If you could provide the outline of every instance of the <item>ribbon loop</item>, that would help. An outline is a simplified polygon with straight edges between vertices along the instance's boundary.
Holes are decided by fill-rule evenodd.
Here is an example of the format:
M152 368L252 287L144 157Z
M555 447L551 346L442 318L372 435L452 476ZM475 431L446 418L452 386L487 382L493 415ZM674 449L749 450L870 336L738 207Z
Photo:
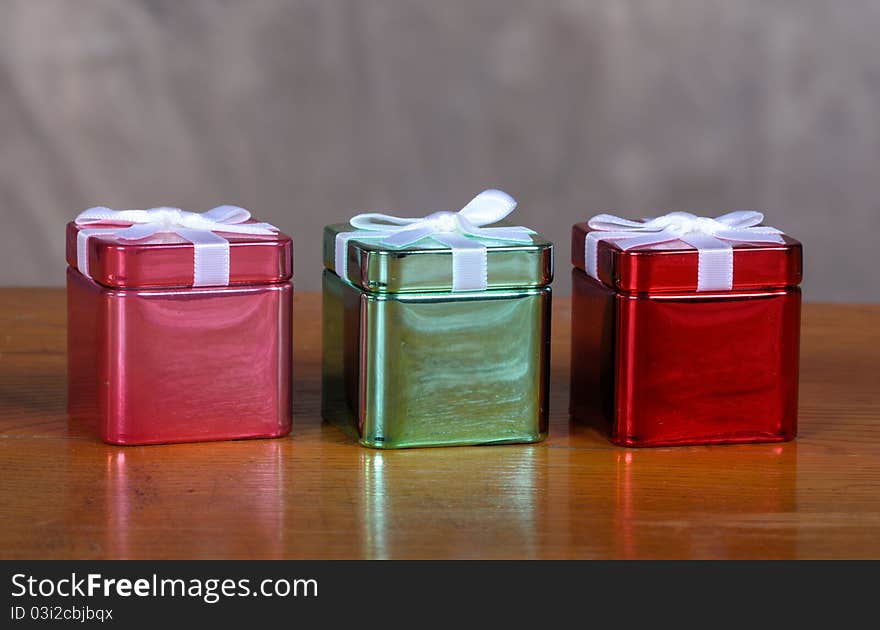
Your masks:
M634 221L608 214L600 214L589 219L587 223L591 230L585 237L585 271L598 280L598 243L602 241L615 241L616 245L625 251L638 247L655 245L675 241L681 241L698 250L698 272L697 291L730 290L733 285L733 248L731 243L772 243L783 244L782 232L776 228L760 225L764 217L762 213L754 211L734 211L715 218L702 217L686 212L673 212L657 217L640 221Z
M229 284L230 265L229 241L216 232L256 235L272 235L279 229L269 223L246 223L251 217L250 211L236 206L223 205L203 213L188 212L175 207L160 207L144 210L123 210L119 211L104 207L94 207L81 212L74 221L77 226L82 227L77 236L77 254L78 268L85 276L90 277L88 266L88 240L95 235L113 236L119 239L130 241L142 240L159 233L173 233L194 245L193 269L193 286L225 286Z
M510 195L503 191L495 189L489 189L480 193L458 212L459 216L466 219L472 224L478 227L498 222L506 217L515 210L517 203Z
M432 213L422 218L407 218L378 213L365 213L356 215L348 222L358 231L338 233L336 237L334 257L336 274L347 279L347 246L350 240L369 240L378 239L382 245L394 248L406 247L426 238L430 238L452 249L453 271L453 291L485 290L488 286L487 265L487 247L478 239L485 239L521 243L531 243L534 231L520 226L484 228L507 217L516 207L517 203L511 196L500 190L491 189L481 192L458 212L442 211Z

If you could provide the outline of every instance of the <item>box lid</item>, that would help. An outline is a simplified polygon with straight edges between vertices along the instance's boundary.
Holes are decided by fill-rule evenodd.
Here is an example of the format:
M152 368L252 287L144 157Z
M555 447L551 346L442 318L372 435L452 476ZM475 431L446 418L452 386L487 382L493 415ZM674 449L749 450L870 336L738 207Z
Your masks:
M680 240L676 240L624 249L625 240L611 238L597 242L595 275L602 283L619 291L632 292L670 292L697 291L700 255L696 248ZM732 249L733 271L730 290L754 290L799 285L802 279L802 246L800 242L784 234L780 234L779 243L763 242L730 242ZM593 232L585 221L574 225L572 231L572 265L586 272L586 238L588 233Z
M530 229L506 222L505 218L513 212L518 204L508 193L495 189L488 189L481 192L457 212L444 211L434 212L422 217L402 217L379 213L362 213L350 218L349 223L325 226L323 247L325 267L349 283L369 291L393 293L434 292L476 292L492 289L528 288L547 285L553 280L553 245Z
M66 256L68 264L104 286L115 288L193 287L195 279L195 244L173 231L159 232L139 240L129 240L110 233L100 233L104 227L109 231L120 230L133 224L123 223L78 225L73 220L66 227ZM228 232L218 229L211 232L228 242L228 285L258 284L288 281L292 276L292 238L278 230L268 234L249 234ZM84 240L86 269L80 269L78 249L80 240ZM225 229L232 229L258 223L248 218ZM86 240L77 236L84 229L94 231ZM223 284L208 282L205 286Z
M324 266L352 284L370 291L396 293L453 291L452 248L431 238L425 238L405 247L391 247L374 238L359 239L354 237L347 241L345 255L347 270L336 270L335 255L337 235L354 231L349 223L327 225L324 230L323 252ZM487 289L545 286L551 283L553 275L553 244L536 232L531 235L531 243L517 243L480 238L478 242L486 247ZM508 227L514 224L500 221L497 226Z

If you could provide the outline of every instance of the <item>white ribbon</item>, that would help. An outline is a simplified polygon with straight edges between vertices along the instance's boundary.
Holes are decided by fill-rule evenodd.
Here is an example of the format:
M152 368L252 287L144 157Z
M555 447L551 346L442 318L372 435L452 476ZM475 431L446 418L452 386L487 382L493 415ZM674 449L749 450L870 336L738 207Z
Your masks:
M592 231L587 233L585 244L585 271L597 280L598 242L612 240L623 250L675 241L681 241L698 250L698 268L697 291L730 290L733 285L733 249L730 242L759 243L784 243L781 231L775 228L760 225L764 218L762 213L754 211L736 211L715 218L701 217L685 212L672 212L662 216L642 221L633 221L607 214L596 215L587 222Z
M230 261L229 254L229 242L215 232L255 235L272 235L279 229L267 223L244 223L252 217L246 209L235 206L223 205L203 213L188 212L177 208L161 207L144 210L114 210L104 207L94 207L80 213L74 221L77 226L100 226L79 230L77 237L77 263L79 271L89 278L88 259L88 240L95 235L106 235L129 241L138 241L160 233L173 233L194 245L193 286L225 286L229 284Z
M532 230L520 226L487 228L482 226L498 222L508 216L516 207L516 201L505 192L495 189L483 191L458 212L440 211L421 218L404 218L378 213L357 214L349 223L359 231L338 233L335 242L335 271L341 278L347 278L347 246L349 241L378 239L382 245L394 248L405 247L425 238L430 238L451 248L452 256L452 291L484 290L488 287L487 247L476 239L488 239L521 243L531 243Z

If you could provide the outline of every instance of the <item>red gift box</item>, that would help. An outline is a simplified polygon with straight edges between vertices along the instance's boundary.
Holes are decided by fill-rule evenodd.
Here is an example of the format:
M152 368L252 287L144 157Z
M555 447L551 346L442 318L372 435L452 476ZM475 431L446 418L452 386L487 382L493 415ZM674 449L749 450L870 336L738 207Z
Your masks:
M729 236L737 229L725 230L723 224L676 213L671 222L655 218L654 231L643 230L638 222L625 222L619 231L591 219L596 231L584 223L574 225L572 235L573 288L571 390L570 411L573 419L603 426L614 443L624 447L786 441L796 436L802 260L802 245L782 233L770 236L772 229L747 227L740 240L713 236L713 232ZM656 235L665 229L672 231L665 239Z
M291 429L291 376L292 242L289 236L247 220L248 212L235 208L234 224L210 226L198 215L165 208L160 215L119 215L138 218L135 222L118 219L70 222L67 227L68 369L68 408L71 419L89 421L104 441L126 445L285 436ZM126 238L125 228L134 227L142 234L156 230L143 238ZM103 216L114 212L102 208Z

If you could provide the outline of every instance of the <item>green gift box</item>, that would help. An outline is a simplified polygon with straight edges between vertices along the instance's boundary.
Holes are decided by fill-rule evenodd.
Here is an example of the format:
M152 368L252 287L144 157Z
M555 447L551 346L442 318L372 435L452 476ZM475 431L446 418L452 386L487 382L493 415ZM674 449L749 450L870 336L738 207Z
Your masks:
M328 225L324 231L322 412L325 419L351 432L365 447L390 448L538 442L547 435L551 289L554 245L531 230L499 222L517 205L505 192L484 191L458 213L440 212L415 220L376 214L357 215L349 224Z

